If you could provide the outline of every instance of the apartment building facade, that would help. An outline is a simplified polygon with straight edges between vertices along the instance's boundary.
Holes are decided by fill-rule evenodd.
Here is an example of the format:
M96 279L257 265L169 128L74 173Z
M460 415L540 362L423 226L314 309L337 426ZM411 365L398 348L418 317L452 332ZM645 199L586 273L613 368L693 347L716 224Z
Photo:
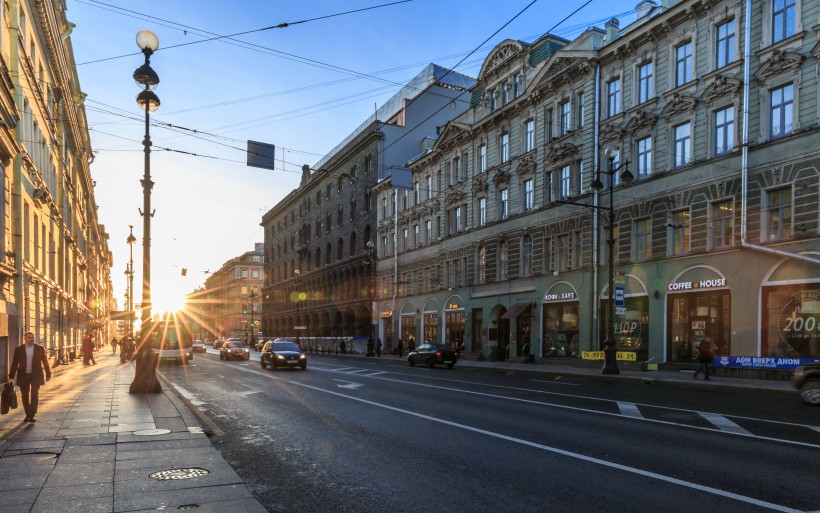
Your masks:
M709 335L717 344L718 365L792 366L801 358L820 358L820 209L818 39L812 28L820 19L820 1L736 1L732 0L639 2L637 20L622 29L617 18L570 41L547 35L531 44L510 40L500 43L487 57L472 93L471 108L448 124L429 152L411 162L414 190L396 212L379 210L378 279L379 333L393 332L403 339L438 341L487 358L578 356L584 351L598 351L607 335L609 240L613 240L614 299L618 307L612 324L618 349L640 362L692 363L700 339ZM373 187L377 202L389 202L406 195L387 179Z

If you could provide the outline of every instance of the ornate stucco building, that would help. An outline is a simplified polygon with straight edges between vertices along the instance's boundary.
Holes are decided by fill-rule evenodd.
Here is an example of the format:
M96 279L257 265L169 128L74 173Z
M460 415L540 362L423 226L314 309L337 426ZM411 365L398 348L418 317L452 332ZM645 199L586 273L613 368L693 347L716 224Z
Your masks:
M112 256L108 246L108 235L98 218L90 167L93 158L83 102L85 97L80 88L70 37L74 25L67 20L65 0L12 0L0 4L0 60L0 176L3 186L0 232L3 248L0 254L0 372L6 373L11 350L21 342L23 331L33 331L52 357L76 348L84 331L93 330L101 342L110 339L116 327L108 321L109 311L115 308L110 275Z
M548 35L530 44L508 39L490 52L472 89L471 108L446 125L430 151L411 161L413 188L406 203L389 178L373 187L377 204L398 202L398 208L378 209L378 273L379 333L442 342L488 358L570 356L599 349L607 333L608 241L613 240L616 314L613 323L618 349L641 362L691 363L699 340L710 335L717 345L718 365L741 364L735 357L820 358L820 108L818 74L818 1L696 1L639 2L637 20L622 28L617 18L570 41ZM611 177L614 203L609 205Z

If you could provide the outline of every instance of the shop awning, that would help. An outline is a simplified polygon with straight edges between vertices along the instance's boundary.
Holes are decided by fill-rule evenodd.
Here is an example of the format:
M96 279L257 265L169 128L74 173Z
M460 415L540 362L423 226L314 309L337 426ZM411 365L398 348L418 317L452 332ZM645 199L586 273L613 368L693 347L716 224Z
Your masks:
M522 312L532 304L528 302L524 302L522 303L516 303L509 308L501 317L503 319L510 319L517 318L520 314Z

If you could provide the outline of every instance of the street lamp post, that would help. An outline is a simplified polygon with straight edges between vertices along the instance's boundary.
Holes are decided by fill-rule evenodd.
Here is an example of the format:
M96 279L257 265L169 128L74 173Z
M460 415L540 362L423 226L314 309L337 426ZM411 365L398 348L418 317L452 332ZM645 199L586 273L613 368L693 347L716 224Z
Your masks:
M375 245L373 241L369 240L366 245L367 249L368 280L368 294L370 313L368 332L368 336L373 338L373 312L374 308L373 304L374 294L374 278L375 258L374 253Z
M614 247L615 243L614 234L615 217L614 204L614 178L622 166L615 167L614 162L618 159L619 153L616 146L608 146L605 150L605 156L608 162L608 168L606 172L609 178L609 206L608 210L609 234L607 241L608 249L608 293L607 336L604 343L604 365L602 369L602 374L609 375L616 375L620 372L617 363L617 352L614 331L615 304L614 299ZM625 183L631 182L634 178L627 168L623 170L620 179ZM599 176L592 182L592 187L599 192L604 188Z
M158 39L155 34L147 30L140 30L135 38L138 46L145 56L145 63L134 71L133 77L136 82L144 88L137 97L137 102L145 113L144 160L144 176L141 181L144 197L144 209L141 213L143 220L143 272L141 318L144 327L147 323L151 315L150 262L150 221L153 214L151 210L151 191L154 183L151 179L150 170L150 150L151 146L149 114L159 107L160 101L156 94L152 91L151 87L158 85L160 81L158 75L150 66L150 57L158 48Z
M296 303L296 326L293 327L296 332L296 344L300 345L299 331L301 327L299 314L299 310L301 298L301 293L299 289L299 280L301 272L299 269L294 269L294 273L296 277L296 290L294 295Z
M252 349L254 346L254 333L255 329L253 311L254 313L254 303L253 301L256 296L255 296L253 287L251 287L249 296L250 302L250 312L251 316L250 323L250 339L249 337L250 343L249 345Z
M129 264L126 272L128 279L126 309L129 313L129 316L127 322L129 336L133 336L133 324L134 326L133 313L134 306L133 297L133 280L134 276L133 257L133 247L137 240L133 233L133 225L129 225L130 232L127 241L129 248Z

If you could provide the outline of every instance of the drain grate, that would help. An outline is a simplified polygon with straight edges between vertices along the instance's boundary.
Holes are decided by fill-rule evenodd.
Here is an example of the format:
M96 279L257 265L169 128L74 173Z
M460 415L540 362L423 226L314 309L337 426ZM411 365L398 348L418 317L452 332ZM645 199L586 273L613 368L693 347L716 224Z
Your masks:
M204 468L188 468L172 469L156 472L149 474L149 478L157 480L175 480L197 478L209 474L209 471Z

